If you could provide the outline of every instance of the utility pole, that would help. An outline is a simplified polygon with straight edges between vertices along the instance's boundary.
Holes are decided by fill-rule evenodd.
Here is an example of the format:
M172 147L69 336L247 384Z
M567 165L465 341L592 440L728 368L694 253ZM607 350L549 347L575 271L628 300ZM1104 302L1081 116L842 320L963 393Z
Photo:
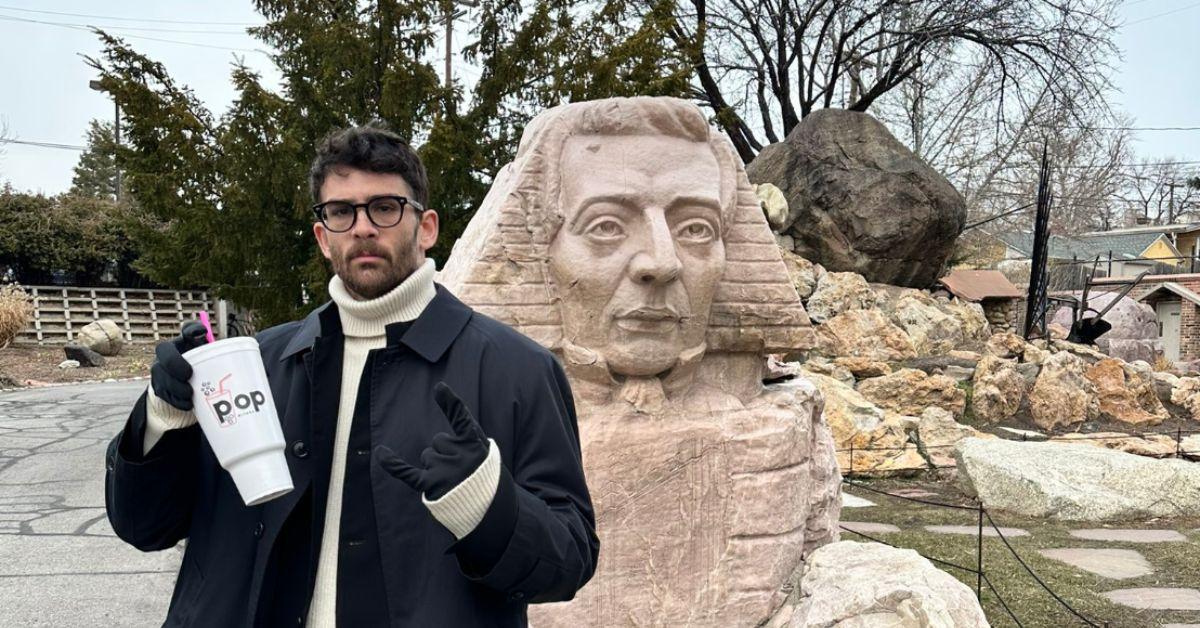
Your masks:
M1169 188L1168 215L1168 224L1173 223L1175 218L1174 205L1174 189L1183 185L1172 180L1171 182L1163 184Z
M455 5L474 7L478 6L478 0L445 0L445 6L444 10L445 18L445 87L448 89L453 86L452 63L452 42L453 24L454 20L464 15L466 11L460 10L455 11Z
M121 199L121 172L119 168L116 164L116 151L119 147L121 143L120 126L120 108L119 103L114 97L114 106L115 110L114 121L114 151L113 155L115 175L115 199L119 202ZM97 80L90 80L89 87L93 90L102 92L106 91L102 86L101 82Z

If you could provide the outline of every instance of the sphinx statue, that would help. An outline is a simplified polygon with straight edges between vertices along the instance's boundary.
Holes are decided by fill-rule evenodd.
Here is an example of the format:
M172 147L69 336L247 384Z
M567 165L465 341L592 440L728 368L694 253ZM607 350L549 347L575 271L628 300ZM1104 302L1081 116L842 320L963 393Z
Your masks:
M444 267L439 280L477 311L505 322L556 352L574 388L585 469L596 512L601 551L595 576L572 601L529 607L533 626L753 626L776 620L809 552L837 538L840 478L819 392L805 380L763 385L764 355L804 350L814 345L813 331L740 161L726 137L711 127L698 107L679 99L638 97L571 103L542 112L527 126L514 161L503 168Z

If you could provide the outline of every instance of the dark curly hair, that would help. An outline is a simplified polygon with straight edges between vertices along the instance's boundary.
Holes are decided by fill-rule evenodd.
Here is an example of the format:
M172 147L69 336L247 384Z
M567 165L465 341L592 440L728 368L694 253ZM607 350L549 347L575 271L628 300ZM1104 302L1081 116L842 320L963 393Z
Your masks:
M333 131L322 140L317 149L317 154L310 168L310 190L314 202L320 202L320 192L329 170L339 167L348 167L374 173L399 174L412 190L414 200L428 208L428 182L425 168L418 155L401 136L389 130L383 123L376 121L362 126L355 126Z

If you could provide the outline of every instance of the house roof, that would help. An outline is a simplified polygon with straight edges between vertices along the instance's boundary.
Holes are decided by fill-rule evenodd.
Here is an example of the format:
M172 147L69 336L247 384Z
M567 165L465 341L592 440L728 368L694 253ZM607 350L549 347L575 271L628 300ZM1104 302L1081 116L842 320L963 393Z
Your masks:
M1018 298L1026 296L1008 280L1001 272L994 270L953 270L946 276L938 280L953 294L965 300L976 302L989 298Z
M1200 231L1200 223L1178 223L1166 225L1152 225L1132 227L1105 231L1088 232L1079 235L1086 236L1109 234L1159 233L1166 234L1172 234L1185 233L1195 231Z
M1153 295L1163 292L1168 292L1173 293L1195 304L1200 305L1200 295L1193 291L1175 282L1164 282L1145 294L1138 297L1136 301L1143 302Z
M1161 240L1178 256L1178 252L1162 232L1139 232L1131 233L1109 232L1074 236L1052 235L1049 240L1048 258L1090 260L1098 256L1107 260L1110 250L1114 259L1123 260L1137 259L1156 241ZM1008 232L995 235L997 239L1026 257L1032 257L1033 241L1033 234L1029 232Z

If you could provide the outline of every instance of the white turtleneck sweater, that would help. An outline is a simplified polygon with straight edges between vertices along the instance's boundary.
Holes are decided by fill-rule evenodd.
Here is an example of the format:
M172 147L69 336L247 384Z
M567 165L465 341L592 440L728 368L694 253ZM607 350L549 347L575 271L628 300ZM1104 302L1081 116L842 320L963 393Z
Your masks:
M415 320L434 297L435 262L427 258L426 262L389 293L372 300L360 300L351 295L337 275L329 283L329 294L338 308L344 336L343 362L340 395L327 504L315 585L307 625L324 628L336 626L337 574L342 498L349 438L358 389L368 353L386 345L386 326L392 323ZM494 496L499 478L499 452L493 440L484 463L470 476L440 499L431 501L421 498L435 518L459 538L469 533L482 519ZM197 422L193 412L178 410L151 393L148 398L144 452L148 453L166 430L186 427Z

